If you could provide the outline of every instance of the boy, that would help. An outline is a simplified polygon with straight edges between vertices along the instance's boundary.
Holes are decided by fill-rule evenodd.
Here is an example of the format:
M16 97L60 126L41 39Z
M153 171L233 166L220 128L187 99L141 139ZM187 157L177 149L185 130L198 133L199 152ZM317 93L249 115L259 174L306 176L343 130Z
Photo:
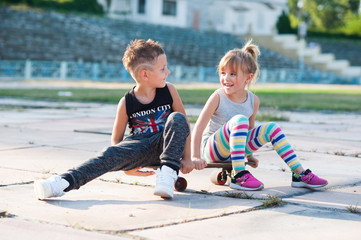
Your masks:
M119 101L111 139L111 147L107 148L102 154L59 176L53 176L45 180L38 180L34 182L34 189L38 199L61 196L72 189L76 189L90 181L110 171L125 170L127 175L145 176L154 175L154 171L140 171L142 167L159 164L161 168L157 170L157 179L154 194L164 198L172 198L176 179L180 169L184 173L188 173L193 170L194 166L190 158L190 129L183 105L177 91L173 85L165 81L170 72L167 68L167 61L165 53L160 44L150 39L146 40L134 40L128 46L123 57L123 64L136 82L136 86ZM125 130L128 123L130 130L130 136L124 138Z

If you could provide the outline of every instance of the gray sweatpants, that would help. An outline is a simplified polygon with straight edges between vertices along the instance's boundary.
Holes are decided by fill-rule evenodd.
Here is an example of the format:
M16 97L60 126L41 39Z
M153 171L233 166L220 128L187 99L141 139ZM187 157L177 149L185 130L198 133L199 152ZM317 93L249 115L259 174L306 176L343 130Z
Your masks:
M181 159L185 148L187 137L190 131L186 118L182 113L174 112L170 114L162 131L154 133L148 133L129 136L116 145L109 147L98 156L89 160L76 168L69 170L69 172L60 176L70 181L70 185L66 190L78 189L83 185L92 180L110 171L126 170L130 170L138 167L142 167L154 165L166 165L178 171L181 167Z

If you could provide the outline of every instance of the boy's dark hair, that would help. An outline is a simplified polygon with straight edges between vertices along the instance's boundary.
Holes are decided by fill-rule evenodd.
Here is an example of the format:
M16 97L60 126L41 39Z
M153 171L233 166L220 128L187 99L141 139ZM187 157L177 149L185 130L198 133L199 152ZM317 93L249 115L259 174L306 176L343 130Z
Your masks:
M158 41L153 41L151 38L146 41L142 39L135 39L135 40L130 42L130 43L127 47L122 60L124 65L126 69L133 77L137 76L139 70L146 68L147 69L152 69L156 59L160 55L165 54L165 53L161 45Z

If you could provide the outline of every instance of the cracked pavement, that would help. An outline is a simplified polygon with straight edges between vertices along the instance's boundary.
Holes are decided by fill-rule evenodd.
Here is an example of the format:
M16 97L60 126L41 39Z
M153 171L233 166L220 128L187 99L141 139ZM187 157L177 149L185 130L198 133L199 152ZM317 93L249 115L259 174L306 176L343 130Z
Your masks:
M278 122L294 147L304 167L309 168L318 175L327 179L329 183L328 187L318 190L291 188L291 173L269 144L254 154L260 161L259 168L249 170L266 185L262 191L244 192L231 189L227 186L213 185L208 178L215 169L206 169L181 176L187 179L188 186L185 192L176 192L173 200L165 200L153 195L155 176L145 178L128 176L121 172L108 173L89 183L78 190L69 192L62 197L43 201L36 200L33 191L33 180L59 174L87 160L110 144L110 135L117 105L92 103L50 102L0 98L0 231L1 239L105 239L199 239L238 238L237 235L253 239L302 239L306 237L312 239L327 237L329 239L359 239L361 222L361 113L287 112L278 113L290 118L289 122ZM276 196L279 201L284 203L279 206L265 207L263 203L269 203L270 196ZM186 106L187 113L194 116L200 113L199 106Z

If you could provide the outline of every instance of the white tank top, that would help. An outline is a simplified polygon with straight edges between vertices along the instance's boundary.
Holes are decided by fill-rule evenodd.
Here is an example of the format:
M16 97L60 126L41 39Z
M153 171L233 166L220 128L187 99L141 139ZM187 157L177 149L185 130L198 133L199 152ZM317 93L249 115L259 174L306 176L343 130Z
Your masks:
M248 118L250 118L254 111L254 94L248 90L247 98L245 102L241 103L237 103L232 101L227 97L222 88L215 90L219 96L219 105L215 112L212 116L208 124L203 133L202 140L202 149L209 137L221 127L234 116L238 114L241 114ZM202 151L203 153L203 148Z

